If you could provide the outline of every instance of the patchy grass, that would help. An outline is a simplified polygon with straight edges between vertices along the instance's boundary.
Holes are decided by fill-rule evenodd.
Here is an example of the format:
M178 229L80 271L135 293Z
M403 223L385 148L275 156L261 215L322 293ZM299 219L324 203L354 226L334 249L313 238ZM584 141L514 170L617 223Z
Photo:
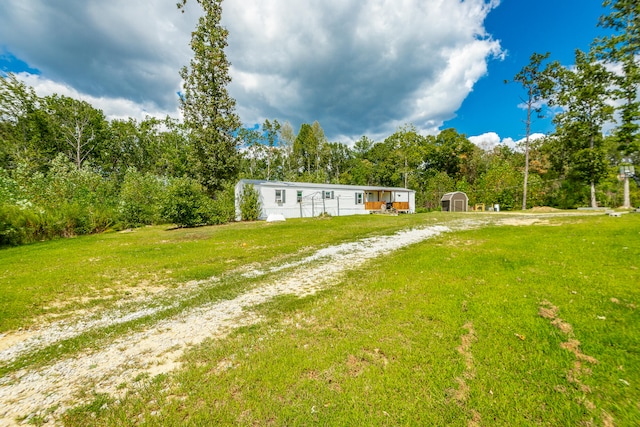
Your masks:
M347 275L336 288L302 299L282 297L260 307L267 321L237 330L224 340L207 342L185 355L186 367L173 375L159 377L117 402L98 396L95 403L68 412L64 420L67 425L336 425L446 425L469 426L492 425L640 425L640 315L638 311L640 274L640 216L628 215L621 217L553 218L543 225L494 227L446 234L365 265ZM330 231L320 226L319 235Z
M168 229L164 227L147 227L130 231L59 240L0 250L0 333L29 326L42 315L63 316L71 312L96 307L110 307L116 302L121 303L137 296L182 286L186 281L207 279L239 269L290 260L307 254L318 247L377 234L390 234L404 227L432 222L443 215L405 215L396 217L373 215L361 217L340 217L325 219L300 219L270 224L264 222L244 223L189 229Z

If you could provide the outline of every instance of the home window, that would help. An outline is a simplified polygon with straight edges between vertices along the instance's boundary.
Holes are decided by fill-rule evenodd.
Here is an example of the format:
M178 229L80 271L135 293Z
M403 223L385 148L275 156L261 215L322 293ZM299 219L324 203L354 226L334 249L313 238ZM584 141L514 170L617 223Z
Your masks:
M363 202L364 196L362 192L356 192L355 195L355 204L363 204Z
M324 199L333 199L334 197L334 191L324 191Z
M302 203L302 197L303 199L302 193L301 189L300 191L299 189L297 192L297 203Z
M285 203L285 190L275 190L275 202L278 203Z

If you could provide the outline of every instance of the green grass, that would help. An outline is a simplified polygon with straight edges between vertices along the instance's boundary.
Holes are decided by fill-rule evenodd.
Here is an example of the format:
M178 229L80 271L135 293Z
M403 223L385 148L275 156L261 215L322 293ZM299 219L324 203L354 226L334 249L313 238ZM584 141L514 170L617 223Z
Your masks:
M267 321L237 330L226 339L209 341L185 355L186 367L170 376L160 376L118 402L98 396L95 402L67 413L66 425L317 425L547 425L640 425L640 315L638 311L640 275L640 215L611 218L603 216L551 219L549 224L524 227L503 226L451 233L405 249L352 271L334 288L308 298L282 297L260 307ZM306 230L305 225L290 223L309 238L314 228L321 234L331 232L319 221ZM540 314L540 306L558 308L553 318L546 318ZM257 240L274 229L248 227ZM573 352L562 347L572 339L580 343ZM336 241L354 236L337 228ZM571 325L572 332L562 332L553 322ZM332 225L356 227L355 223L330 220Z
M251 264L266 264L295 258L311 252L314 248L376 234L391 233L404 227L432 222L439 216L431 215L405 215L397 217L377 216L291 220L284 223L268 224L264 222L229 224L224 226L169 230L165 227L147 227L128 233L112 233L59 240L0 250L0 333L29 326L40 316L46 314L63 315L71 311L99 306L107 307L118 301L125 301L137 292L149 287L162 288L176 288L190 280L208 279Z

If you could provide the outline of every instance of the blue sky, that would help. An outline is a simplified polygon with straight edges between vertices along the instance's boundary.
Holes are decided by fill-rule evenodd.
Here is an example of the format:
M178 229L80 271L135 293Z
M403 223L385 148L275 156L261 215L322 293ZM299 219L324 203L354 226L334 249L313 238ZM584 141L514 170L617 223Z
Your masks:
M230 93L237 101L237 112L249 128L268 119L290 122L296 132L301 124L318 120L329 140L351 143L364 135L380 141L404 124L412 124L427 135L452 126L478 143L483 141L512 143L524 137L524 111L518 107L522 90L517 84L503 84L527 64L532 52L551 52L551 58L570 66L575 48L587 49L595 37L603 32L595 25L604 11L599 0L399 0L393 3L376 0L343 0L305 3L297 0L224 0L223 23L229 31L227 54L232 64ZM146 115L179 117L177 95L181 88L178 70L190 60L189 38L200 12L195 1L188 3L185 15L178 12L173 1L161 0L110 0L3 0L0 4L0 70L16 72L41 95L57 93L84 99L103 110L109 118L142 118ZM549 119L534 122L532 131L544 133L552 130Z
M469 136L480 135L487 132L495 132L503 138L510 137L517 141L525 136L525 111L517 107L525 93L517 83L504 84L504 80L511 80L529 61L531 54L535 52L541 53L550 52L550 60L557 60L567 67L573 63L575 49L588 50L593 40L603 34L603 29L597 27L598 18L606 11L598 0L503 0L499 6L490 13L485 21L487 31L500 41L507 54L503 61L495 60L489 62L487 75L478 81L457 112L457 118L445 122L444 127L453 127ZM532 132L546 133L554 131L550 118L536 119L532 124Z

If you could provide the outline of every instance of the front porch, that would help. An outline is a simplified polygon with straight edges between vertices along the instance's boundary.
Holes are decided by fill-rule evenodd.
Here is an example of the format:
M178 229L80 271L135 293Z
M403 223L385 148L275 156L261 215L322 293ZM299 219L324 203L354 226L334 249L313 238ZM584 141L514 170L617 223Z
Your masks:
M410 209L409 202L393 202L377 201L372 202L365 202L365 210L372 212L384 212L388 211L405 212L409 212Z

